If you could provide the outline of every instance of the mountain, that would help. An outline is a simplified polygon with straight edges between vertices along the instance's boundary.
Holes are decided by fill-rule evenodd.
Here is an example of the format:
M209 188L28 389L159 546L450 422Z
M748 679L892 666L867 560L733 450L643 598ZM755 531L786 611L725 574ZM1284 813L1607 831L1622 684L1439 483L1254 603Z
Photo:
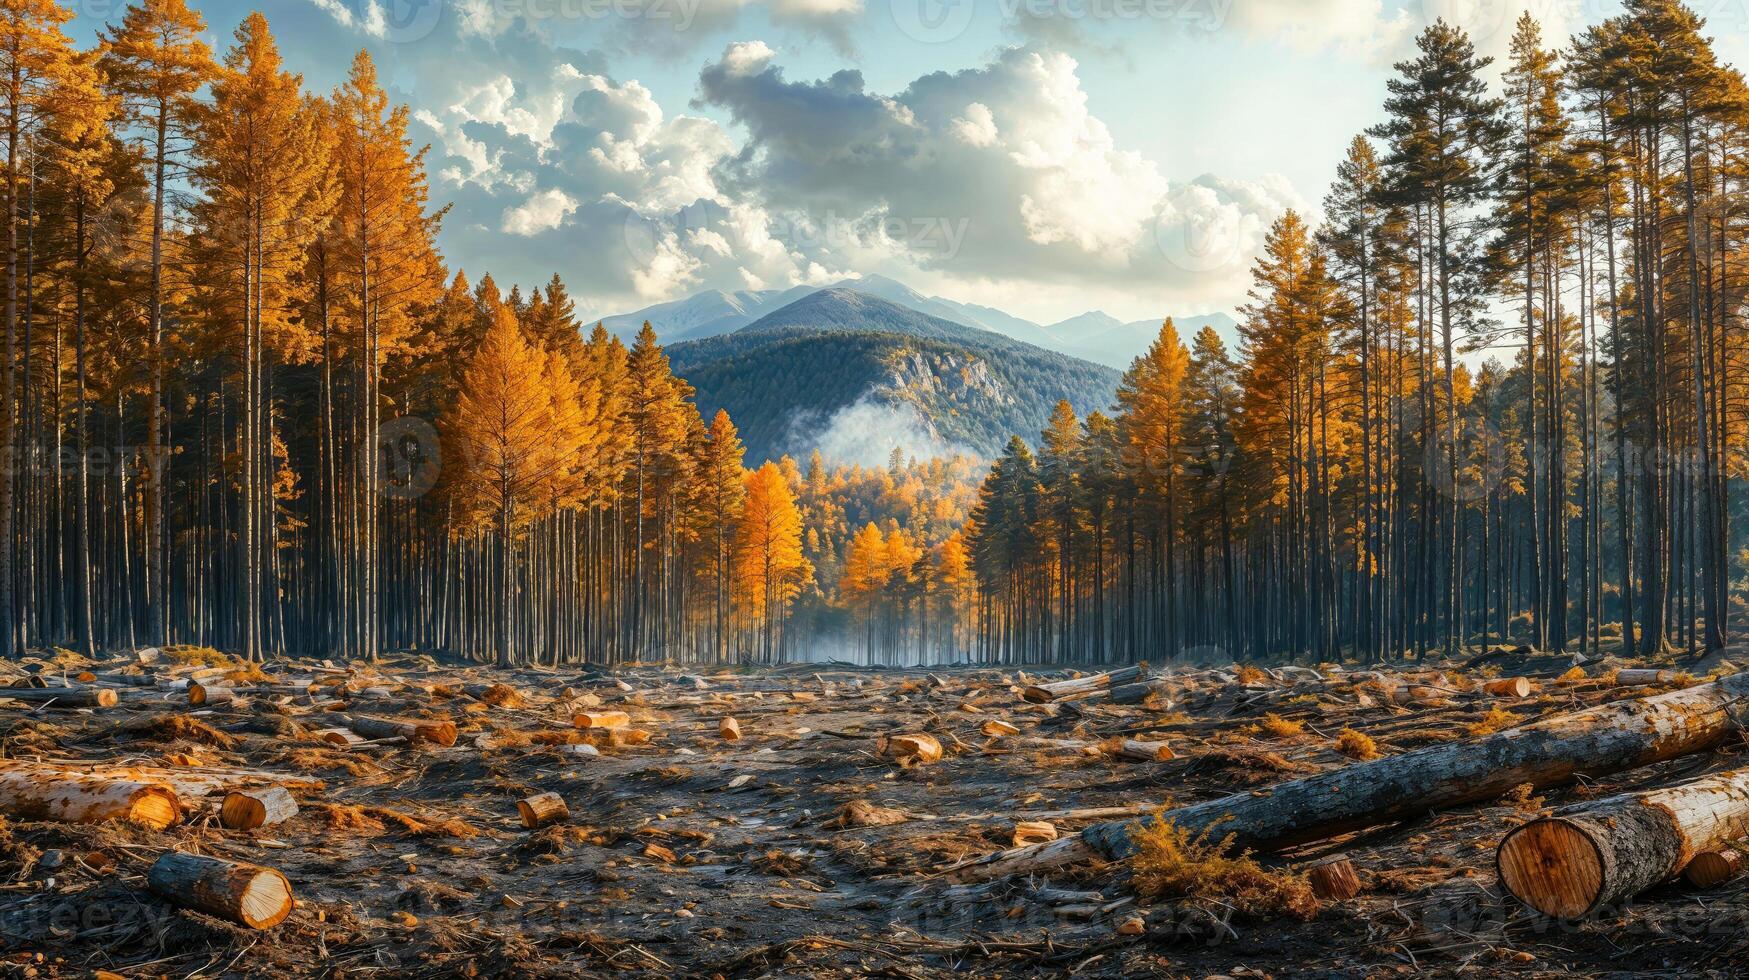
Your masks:
M1157 339L1164 317L1125 323L1101 311L1091 311L1042 328L1051 338L1050 347L1078 357L1124 370ZM1237 321L1227 314L1218 313L1204 316L1174 317L1174 326L1186 346L1204 326L1212 326L1230 346L1236 344Z
M1124 322L1101 311L1091 311L1045 327L991 307L923 295L896 280L875 274L841 281L829 287L796 286L780 290L705 291L685 299L657 304L635 312L599 317L609 331L629 341L646 319L654 326L663 342L669 344L728 334L824 289L862 293L934 318L1000 335L1122 371L1155 340L1163 317ZM1236 320L1222 312L1205 316L1174 318L1180 334L1187 344L1201 326L1212 325L1230 345L1236 343Z
M803 455L815 448L834 460L881 465L895 447L918 458L962 451L993 458L1013 433L1035 440L1057 400L1067 399L1079 414L1110 408L1119 376L1112 370L988 330L934 316L857 289L830 287L806 295L730 333L672 344L667 349L675 372L694 386L700 411L708 418L718 407L727 409L741 431L751 460Z
M735 330L813 291L813 287L798 286L783 290L742 290L731 293L720 290L709 290L684 299L657 304L632 313L604 316L587 322L591 325L598 320L611 332L629 341L646 320L654 325L665 342L713 336Z

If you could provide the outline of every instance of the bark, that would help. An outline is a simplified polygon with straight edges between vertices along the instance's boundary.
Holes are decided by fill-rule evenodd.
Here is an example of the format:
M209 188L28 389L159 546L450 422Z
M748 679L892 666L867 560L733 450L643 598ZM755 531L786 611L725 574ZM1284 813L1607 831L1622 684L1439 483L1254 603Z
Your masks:
M279 823L296 815L300 809L288 790L278 785L262 789L238 791L228 793L221 807L221 821L227 828L248 830Z
M1732 771L1666 788L1623 794L1570 807L1516 828L1501 841L1496 858L1503 887L1526 905L1555 918L1580 918L1622 902L1679 874L1699 853L1723 850L1749 835L1749 771Z
M542 792L518 801L517 806L524 827L532 829L556 822L569 820L569 812L567 804L556 792Z
M116 692L105 688L87 687L47 687L43 688L0 688L0 697L35 704L44 704L59 708L113 707L119 698Z
M127 778L115 778L45 766L23 766L0 770L0 812L19 819L83 823L123 820L158 830L179 821L183 810L174 791L159 783Z
M291 886L283 874L274 869L217 858L172 851L163 855L155 862L148 875L148 885L153 892L177 905L256 929L270 929L289 916L294 904Z
M1168 811L1167 818L1194 833L1230 834L1233 848L1268 851L1499 796L1527 782L1538 789L1564 784L1580 776L1595 776L1634 768L1716 746L1739 729L1730 714L1735 701L1749 693L1749 673L1739 673L1713 683L1642 699L1612 702L1475 739L1432 746L1279 784L1266 791L1241 793ZM977 880L1023 871L1047 870L1037 862L1045 856L1017 851L996 854L948 869L954 880ZM1133 853L1128 822L1109 822L1088 827L1080 833L1088 851L1116 861Z
M1028 703L1043 703L1091 693L1109 688L1115 685L1139 679L1142 675L1143 668L1138 665L1095 675L1027 686L1021 695Z
M407 720L365 716L350 716L346 718L348 728L369 740L397 737L405 738L411 744L429 742L444 747L454 746L457 738L456 726L451 721L417 719Z

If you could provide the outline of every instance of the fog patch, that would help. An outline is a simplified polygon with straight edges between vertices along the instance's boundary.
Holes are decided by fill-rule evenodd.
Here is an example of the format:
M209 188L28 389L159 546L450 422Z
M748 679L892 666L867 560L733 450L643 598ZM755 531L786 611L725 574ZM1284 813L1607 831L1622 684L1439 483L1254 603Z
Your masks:
M827 462L839 464L859 464L868 468L885 467L896 447L907 457L920 460L957 455L976 455L972 450L946 438L910 404L889 402L864 393L856 402L838 409L824 420L819 412L804 413L792 420L788 442L792 445L817 448Z

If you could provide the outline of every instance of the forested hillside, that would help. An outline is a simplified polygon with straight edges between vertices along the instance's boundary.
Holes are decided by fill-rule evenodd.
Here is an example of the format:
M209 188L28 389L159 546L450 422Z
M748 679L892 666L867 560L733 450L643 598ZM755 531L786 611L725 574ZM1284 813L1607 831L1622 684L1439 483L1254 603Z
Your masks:
M829 288L812 294L728 335L675 345L670 351L676 371L694 387L703 413L725 408L736 421L754 458L809 453L852 406L874 404L893 411L889 416L920 430L922 440L898 431L892 443L876 447L881 458L895 445L907 452L970 453L993 457L1012 432L1037 432L1058 400L1067 400L1083 412L1107 407L1116 391L1116 372L993 333L935 318L862 293Z
M1388 85L1383 122L1353 140L1319 215L1286 214L1271 229L1234 350L1209 328L1184 338L1169 324L1125 375L1114 415L1059 409L1034 450L1015 438L987 475L966 534L984 610L978 656L1009 662L1197 657L1313 660L1446 653L1509 638L1545 649L1652 654L1721 650L1745 613L1745 449L1749 447L1749 340L1741 283L1749 232L1743 147L1749 143L1749 86L1716 58L1694 11L1672 0L1635 0L1559 48L1528 15L1518 21L1499 90L1461 27L1437 21Z

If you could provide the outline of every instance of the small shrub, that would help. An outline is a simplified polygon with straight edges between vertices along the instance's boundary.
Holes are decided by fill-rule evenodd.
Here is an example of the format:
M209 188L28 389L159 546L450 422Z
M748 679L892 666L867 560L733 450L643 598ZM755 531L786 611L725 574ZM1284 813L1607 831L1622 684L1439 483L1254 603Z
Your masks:
M1151 822L1135 824L1129 831L1137 850L1131 858L1132 887L1144 899L1185 898L1217 900L1253 917L1285 915L1304 921L1314 918L1318 901L1302 876L1262 868L1247 851L1229 856L1231 836L1211 842L1208 829L1194 836L1156 813Z
M1497 707L1493 707L1486 712L1481 719L1465 728L1469 736L1485 736L1516 726L1520 720L1516 715Z
M1343 729L1338 736L1335 748L1339 753L1357 761L1366 761L1379 758L1380 754L1373 739L1361 732L1351 729Z

